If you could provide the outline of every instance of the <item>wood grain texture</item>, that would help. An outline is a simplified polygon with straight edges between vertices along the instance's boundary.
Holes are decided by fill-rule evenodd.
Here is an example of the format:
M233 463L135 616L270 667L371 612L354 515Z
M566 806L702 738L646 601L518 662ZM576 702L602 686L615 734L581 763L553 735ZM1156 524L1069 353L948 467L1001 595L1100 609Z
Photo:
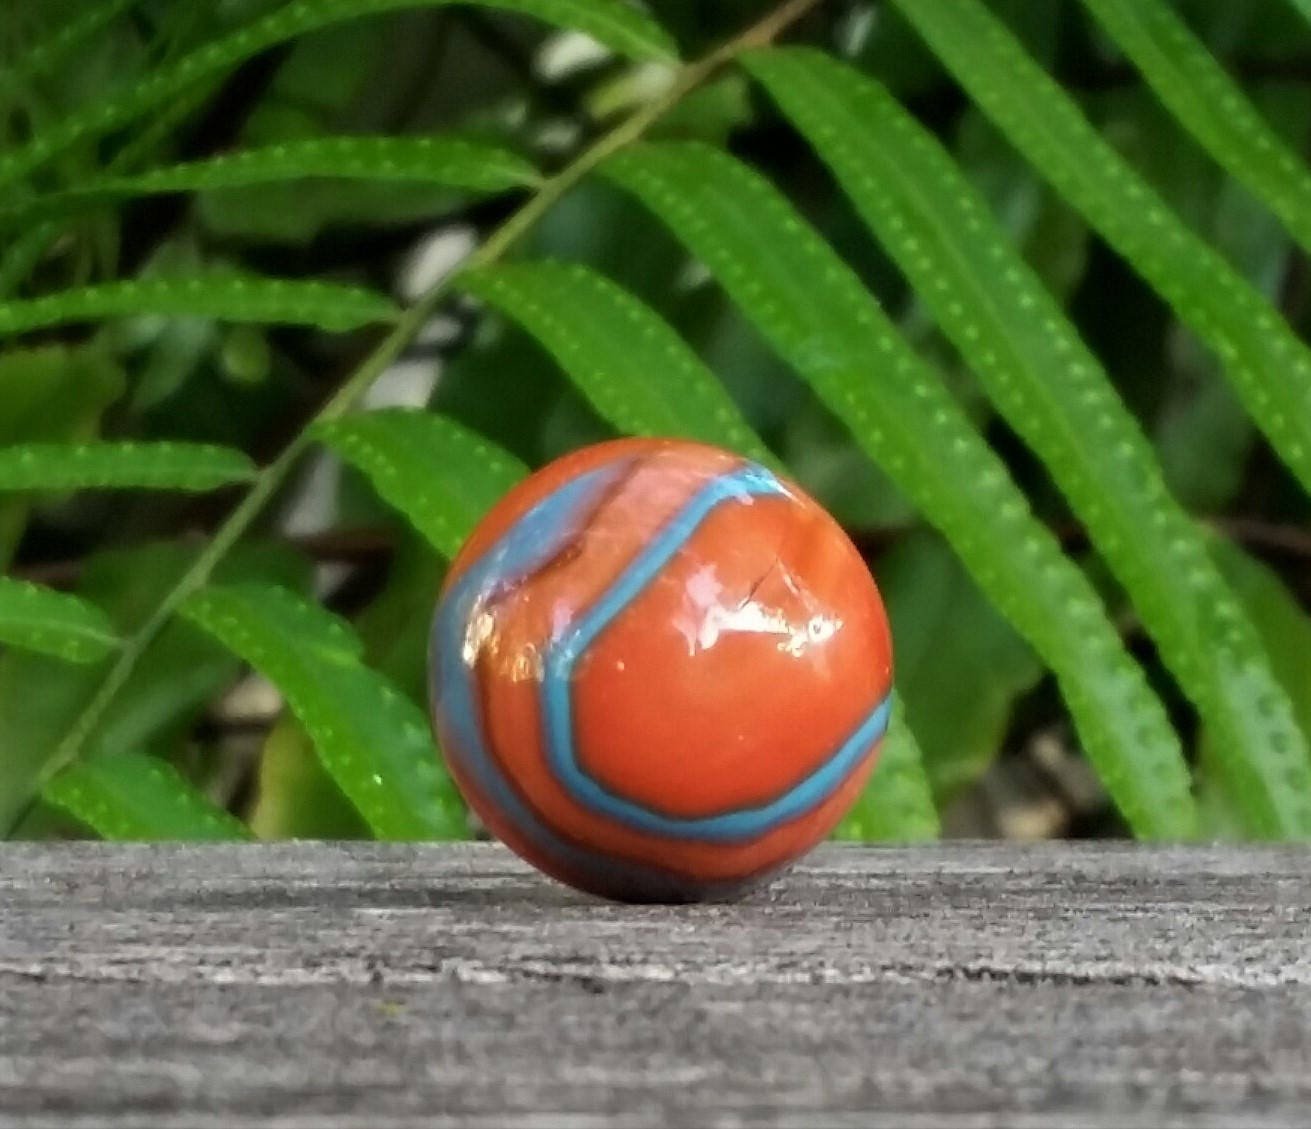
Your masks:
M921 849L827 848L767 890L734 905L635 908L602 904L545 881L494 846L109 846L81 845L0 848L0 1124L7 1126L615 1126L1213 1126L1305 1126L1311 1116L1311 853L1295 849L962 846Z

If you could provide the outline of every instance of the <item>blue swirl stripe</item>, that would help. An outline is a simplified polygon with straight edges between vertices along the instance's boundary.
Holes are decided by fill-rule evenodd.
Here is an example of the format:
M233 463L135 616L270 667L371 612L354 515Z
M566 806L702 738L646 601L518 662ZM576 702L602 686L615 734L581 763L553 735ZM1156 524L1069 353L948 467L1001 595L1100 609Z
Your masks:
M652 890L668 889L674 880L669 873L613 859L570 842L546 824L515 790L489 752L482 732L474 666L463 653L469 626L489 594L529 576L559 553L576 533L580 523L609 487L628 469L628 461L618 461L577 477L532 507L505 535L469 568L440 603L435 620L430 657L433 698L453 735L452 747L447 750L520 834L545 856L578 871L602 877L618 892L639 883Z
M715 479L698 492L647 547L638 555L588 611L572 623L548 648L541 692L547 751L552 770L565 790L584 807L637 830L680 839L710 842L733 842L753 839L811 810L829 797L887 729L891 695L879 703L857 728L825 762L783 794L765 804L702 817L677 817L649 809L604 787L580 767L575 748L571 690L575 666L605 628L648 586L716 507L725 501L788 493L785 487L767 469L750 463L738 470Z

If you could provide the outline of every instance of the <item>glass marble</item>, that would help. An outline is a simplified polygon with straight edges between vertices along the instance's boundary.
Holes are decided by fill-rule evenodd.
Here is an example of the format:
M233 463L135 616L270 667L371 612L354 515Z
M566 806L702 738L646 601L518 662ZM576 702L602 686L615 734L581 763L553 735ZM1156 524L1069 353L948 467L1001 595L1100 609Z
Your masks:
M452 775L467 801L492 833L540 870L583 891L624 901L685 901L728 896L780 871L830 833L868 780L888 720L892 667L890 629L878 590L861 556L834 519L796 485L762 466L713 447L674 440L624 439L588 447L555 461L513 488L480 523L451 565L434 618L429 659L434 725Z

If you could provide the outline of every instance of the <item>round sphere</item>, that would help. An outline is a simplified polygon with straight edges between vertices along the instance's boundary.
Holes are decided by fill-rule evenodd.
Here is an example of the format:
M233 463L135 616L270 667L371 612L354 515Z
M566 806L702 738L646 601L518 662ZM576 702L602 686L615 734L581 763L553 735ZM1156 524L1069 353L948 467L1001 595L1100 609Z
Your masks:
M431 691L435 725L453 776L471 807L498 838L544 872L585 891L625 901L682 901L723 896L781 869L828 835L864 787L888 720L892 646L882 601L863 560L833 518L795 485L757 464L711 447L681 441L630 439L598 444L555 461L512 489L481 522L452 564L434 619L431 650Z

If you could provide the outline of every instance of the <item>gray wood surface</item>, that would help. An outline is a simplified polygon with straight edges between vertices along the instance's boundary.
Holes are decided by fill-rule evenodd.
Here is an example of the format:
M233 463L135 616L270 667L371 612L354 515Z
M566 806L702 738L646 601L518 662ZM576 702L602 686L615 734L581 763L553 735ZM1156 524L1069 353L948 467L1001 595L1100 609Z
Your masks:
M1289 849L1137 849L1126 846L949 846L911 850L828 847L768 889L734 905L632 908L591 901L538 877L498 847L321 846L163 847L85 845L0 847L0 1123L9 1126L617 1126L1305 1126L1311 1123L1311 853Z

